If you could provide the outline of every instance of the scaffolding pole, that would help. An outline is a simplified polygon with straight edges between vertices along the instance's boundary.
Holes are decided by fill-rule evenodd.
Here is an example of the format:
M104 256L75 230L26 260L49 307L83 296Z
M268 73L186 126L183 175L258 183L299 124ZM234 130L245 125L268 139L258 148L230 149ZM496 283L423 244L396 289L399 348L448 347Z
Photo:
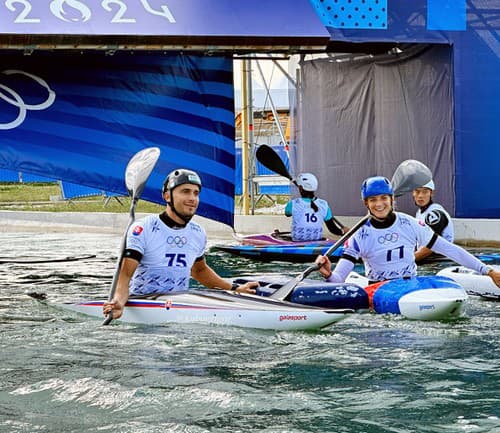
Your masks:
M252 95L251 68L251 61L243 58L241 72L242 70L242 215L250 215L250 203L252 200L252 214L253 212L253 186L251 181L253 168L250 162L253 157L253 118Z

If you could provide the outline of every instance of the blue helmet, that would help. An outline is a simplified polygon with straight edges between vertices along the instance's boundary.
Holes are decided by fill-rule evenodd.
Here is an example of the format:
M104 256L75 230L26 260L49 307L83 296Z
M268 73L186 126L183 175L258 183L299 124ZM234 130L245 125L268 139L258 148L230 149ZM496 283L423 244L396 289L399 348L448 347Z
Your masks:
M361 196L363 200L373 196L385 194L388 195L393 195L394 193L393 189L388 179L384 177L380 176L377 176L368 178L362 183L361 188Z

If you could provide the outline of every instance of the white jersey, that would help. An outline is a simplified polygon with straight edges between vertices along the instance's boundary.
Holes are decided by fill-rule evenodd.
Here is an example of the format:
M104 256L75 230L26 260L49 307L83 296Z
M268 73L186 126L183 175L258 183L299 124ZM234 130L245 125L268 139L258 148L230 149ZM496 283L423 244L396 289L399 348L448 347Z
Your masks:
M197 223L190 221L184 228L178 229L170 228L160 219L159 215L151 215L133 224L129 230L127 237L127 248L140 252L143 256L130 283L130 294L141 294L164 293L189 289L191 269L196 259L204 255L207 241L205 230Z
M369 221L348 240L343 253L354 258L363 260L365 268L365 274L370 281L380 281L408 276L415 276L417 268L414 257L415 245L428 245L434 234L431 228L407 214L395 212L396 218L395 222L388 228L374 228Z
M327 201L320 199L315 199L314 202L319 209L316 213L311 207L311 200L307 198L297 198L287 203L285 214L292 217L292 227L291 229L293 241L309 241L320 240L323 235L323 222L332 218L332 213Z
M454 242L454 230L452 221L450 216L444 208L440 205L436 203L432 203L423 213L420 209L417 210L416 217L417 220L424 222L428 225L437 233L443 237L450 242ZM443 213L448 220L446 225L444 225L446 221L442 221L443 217Z

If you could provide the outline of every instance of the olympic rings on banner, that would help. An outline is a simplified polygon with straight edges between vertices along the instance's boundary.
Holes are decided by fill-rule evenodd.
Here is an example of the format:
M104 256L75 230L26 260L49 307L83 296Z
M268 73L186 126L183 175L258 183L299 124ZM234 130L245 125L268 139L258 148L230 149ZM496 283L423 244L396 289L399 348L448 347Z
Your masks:
M175 245L180 248L182 248L185 244L186 246L187 241L186 237L176 236L169 236L167 239L167 243L170 245Z
M0 83L0 99L19 109L19 114L13 121L6 123L0 123L0 130L14 129L24 122L28 110L43 110L48 108L54 103L56 96L55 92L50 87L42 78L26 72L18 70L5 70L1 72L6 75L18 74L27 76L46 89L48 93L48 95L45 101L39 104L27 104L17 92L10 88Z
M383 236L381 236L378 238L378 242L381 244L394 243L398 241L399 237L399 235L398 234L393 232L394 233L387 233Z

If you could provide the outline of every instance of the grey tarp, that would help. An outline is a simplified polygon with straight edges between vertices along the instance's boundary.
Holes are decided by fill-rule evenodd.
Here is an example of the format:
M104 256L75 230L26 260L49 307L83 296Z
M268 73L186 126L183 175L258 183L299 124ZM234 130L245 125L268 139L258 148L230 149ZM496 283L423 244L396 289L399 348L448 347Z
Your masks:
M377 58L342 62L325 58L302 62L297 137L297 171L307 171L315 173L320 181L318 196L327 199L336 215L362 215L366 211L360 199L360 184L367 176L382 175L391 178L396 166L405 159L417 159L427 165L434 174L436 188L435 201L439 202L453 215L455 210L454 191L453 110L452 98L451 47L442 45L427 47L417 47L411 56ZM410 194L397 199L399 209L414 215L416 208Z

